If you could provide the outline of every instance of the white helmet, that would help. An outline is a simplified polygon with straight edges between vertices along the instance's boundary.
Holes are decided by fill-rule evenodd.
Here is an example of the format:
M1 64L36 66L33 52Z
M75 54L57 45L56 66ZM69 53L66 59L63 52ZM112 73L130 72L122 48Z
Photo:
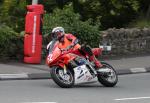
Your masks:
M63 27L57 27L53 28L52 32L52 36L57 38L58 39L64 35L65 34L64 29Z

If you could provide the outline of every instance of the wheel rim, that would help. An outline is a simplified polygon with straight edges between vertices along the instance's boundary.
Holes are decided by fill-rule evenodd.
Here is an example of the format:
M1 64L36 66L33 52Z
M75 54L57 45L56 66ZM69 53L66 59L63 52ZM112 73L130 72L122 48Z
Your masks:
M117 76L115 71L111 68L107 66L103 67L110 70L108 74L107 72L107 75L103 75L102 78L111 83L112 83L116 82Z
M62 82L66 84L71 84L73 81L73 77L71 72L67 70L67 73L64 73L64 70L61 68L56 68L55 71L55 73L58 79Z

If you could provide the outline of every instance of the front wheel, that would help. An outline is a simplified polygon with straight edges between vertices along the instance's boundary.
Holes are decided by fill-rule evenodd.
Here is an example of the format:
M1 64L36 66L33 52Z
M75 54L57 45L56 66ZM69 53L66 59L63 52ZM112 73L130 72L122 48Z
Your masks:
M71 88L74 84L74 77L72 72L68 69L66 71L68 72L64 73L64 69L60 67L55 66L57 67L53 67L52 66L51 71L50 73L53 80L56 84L63 88Z
M99 73L98 72L98 76L96 77L98 77L98 81L103 85L107 87L112 87L116 85L118 81L118 77L116 72L114 68L112 66L105 62L101 62L103 66L103 67L99 69L107 69L110 71L107 73L103 73L105 74Z

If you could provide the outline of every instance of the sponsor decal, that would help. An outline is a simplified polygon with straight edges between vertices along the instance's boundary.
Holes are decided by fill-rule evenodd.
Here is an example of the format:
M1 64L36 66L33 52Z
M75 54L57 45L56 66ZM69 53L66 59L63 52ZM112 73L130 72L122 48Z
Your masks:
M81 68L82 67L78 67L77 70L80 70Z
M35 49L36 37L35 39L36 35L36 30L37 24L36 26L37 16L34 16L34 22L33 29L33 33L32 46L32 53L35 53Z
M76 78L79 79L85 75L83 74L79 76Z

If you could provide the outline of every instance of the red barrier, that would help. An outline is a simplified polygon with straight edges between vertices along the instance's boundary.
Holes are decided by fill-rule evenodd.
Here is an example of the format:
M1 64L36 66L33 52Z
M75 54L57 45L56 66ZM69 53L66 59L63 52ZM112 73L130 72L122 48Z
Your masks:
M27 6L28 11L25 19L26 23L25 21L25 27L24 44L24 62L27 63L40 63L41 61L42 44L42 34L41 30L42 22L42 16L44 12L44 10L43 5L31 5Z

